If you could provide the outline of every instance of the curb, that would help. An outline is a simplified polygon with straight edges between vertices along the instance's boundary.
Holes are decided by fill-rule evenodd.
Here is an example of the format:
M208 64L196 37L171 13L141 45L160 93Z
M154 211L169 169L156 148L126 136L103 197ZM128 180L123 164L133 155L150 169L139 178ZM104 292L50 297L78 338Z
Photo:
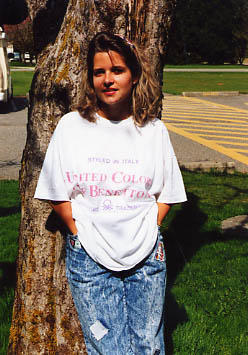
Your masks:
M29 72L33 72L35 69L35 67L11 67L10 70L11 72L20 71Z
M244 73L248 73L248 69L244 68L234 69L228 68L230 69L220 68L180 68L165 68L164 67L163 72L181 72L190 73L194 72L209 73L213 72L214 73L238 73L236 72Z
M223 172L227 173L232 174L235 172L235 163L233 162L214 162L209 161L189 162L180 162L179 160L179 164L180 168L186 170L196 172L209 172L212 170L218 171L219 172Z
M209 92L205 91L207 92L182 92L182 96L189 97L206 96L237 96L241 93L238 91L215 91Z
M221 225L221 229L224 234L231 235L235 235L240 237L247 236L248 236L248 215L242 215L238 216L235 216L222 221Z
M212 171L221 172L229 174L233 174L237 171L235 168L235 163L233 162L219 162L209 161L189 162L180 162L179 160L178 164L179 162L180 169L195 172L195 173L200 172L198 173L205 172L210 172ZM16 180L15 177L7 176L1 176L0 174L0 180Z

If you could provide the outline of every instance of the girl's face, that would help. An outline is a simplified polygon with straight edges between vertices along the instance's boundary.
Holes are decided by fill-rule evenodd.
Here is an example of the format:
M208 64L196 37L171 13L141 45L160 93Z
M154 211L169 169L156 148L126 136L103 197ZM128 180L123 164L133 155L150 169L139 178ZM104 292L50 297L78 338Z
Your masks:
M122 115L123 111L127 111L127 107L130 111L131 103L131 96L133 85L137 83L137 79L132 77L131 71L127 66L122 56L118 53L114 51L110 51L108 52L100 52L96 53L94 57L93 68L93 84L96 95L101 104L101 108L104 109L104 106L108 111L112 109L120 111L120 120Z

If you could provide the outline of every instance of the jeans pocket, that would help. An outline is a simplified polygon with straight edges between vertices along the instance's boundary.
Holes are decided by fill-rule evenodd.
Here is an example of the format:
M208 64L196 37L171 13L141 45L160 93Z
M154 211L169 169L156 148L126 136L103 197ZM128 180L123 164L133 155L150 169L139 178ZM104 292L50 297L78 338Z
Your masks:
M165 262L166 260L166 255L165 251L164 240L163 235L162 235L160 230L160 226L158 226L158 233L157 240L156 244L155 253L154 259L161 262Z
M81 278L81 272L85 269L85 265L87 258L86 252L85 251L82 245L79 240L77 235L68 234L67 236L66 249L66 275L68 279L80 280Z
M162 242L159 238L158 243L156 248L155 259L156 260L161 262L165 262L166 258L165 249L163 239Z
M76 235L68 234L67 237L67 247L71 250L78 251L83 248L82 247L82 246L78 238L78 235Z

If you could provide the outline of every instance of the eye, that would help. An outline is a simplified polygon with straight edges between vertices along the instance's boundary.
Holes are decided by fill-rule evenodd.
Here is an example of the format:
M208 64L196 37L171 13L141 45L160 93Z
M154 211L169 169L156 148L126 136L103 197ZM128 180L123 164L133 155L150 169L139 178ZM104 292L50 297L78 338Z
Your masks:
M124 68L120 67L114 67L112 68L112 72L114 72L116 74L120 74L124 72Z
M102 69L95 69L97 70L93 70L93 75L96 76L101 76L99 75L104 74L104 70Z

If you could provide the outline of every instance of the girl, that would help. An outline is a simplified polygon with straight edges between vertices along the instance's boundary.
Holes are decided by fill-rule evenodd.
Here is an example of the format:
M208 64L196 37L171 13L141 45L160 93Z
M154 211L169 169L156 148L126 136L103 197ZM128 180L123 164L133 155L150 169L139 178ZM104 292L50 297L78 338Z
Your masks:
M88 354L120 355L137 354L146 355L165 354L163 327L163 320L166 274L165 255L163 241L159 228L172 204L186 201L186 196L180 171L165 125L156 116L160 95L159 86L150 71L149 66L140 50L128 40L118 35L102 32L96 35L90 43L87 59L87 74L84 81L84 98L82 104L74 111L62 117L51 139L46 155L34 198L49 200L68 230L66 252L66 272L71 291L84 334Z

